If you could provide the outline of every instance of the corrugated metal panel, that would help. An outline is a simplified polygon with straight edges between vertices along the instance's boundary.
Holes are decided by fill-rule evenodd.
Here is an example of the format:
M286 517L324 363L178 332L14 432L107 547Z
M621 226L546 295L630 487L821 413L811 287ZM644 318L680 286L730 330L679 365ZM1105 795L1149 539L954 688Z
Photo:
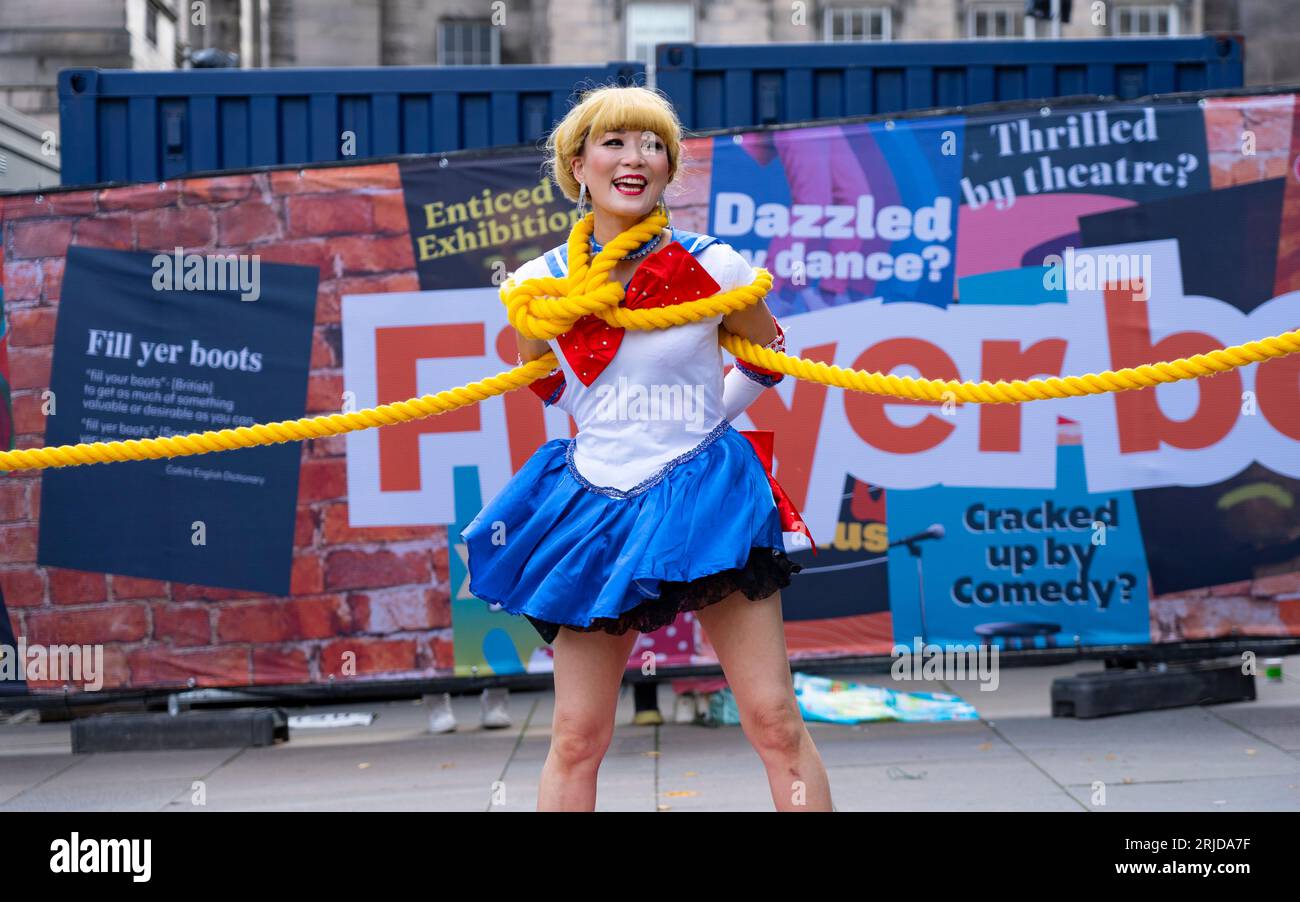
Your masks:
M47 127L40 121L22 114L10 107L0 104L0 191L15 191L36 189L60 184L60 159L52 137L47 145L46 137Z
M523 144L541 140L567 109L579 85L645 82L642 63L617 62L596 66L399 67L380 68L139 71L87 69L63 70L59 78L63 185L113 181L157 181L194 172ZM343 132L355 134L355 154L343 156Z
M579 85L645 82L642 64L618 61L601 66L392 67L386 68L136 71L65 69L59 79L63 184L161 180L194 172L343 159L343 132L355 134L354 158L539 142L566 109ZM1187 38L733 45L666 44L658 47L656 83L673 101L685 126L695 131L1027 99L1093 94L1130 98L1144 95L1242 86L1244 49L1238 35Z
M656 85L672 99L684 126L696 130L759 125L1005 101L1096 94L1128 99L1149 94L1237 87L1243 85L1243 41L1238 35L1208 35L1189 38L865 43L730 45L667 44L657 47Z

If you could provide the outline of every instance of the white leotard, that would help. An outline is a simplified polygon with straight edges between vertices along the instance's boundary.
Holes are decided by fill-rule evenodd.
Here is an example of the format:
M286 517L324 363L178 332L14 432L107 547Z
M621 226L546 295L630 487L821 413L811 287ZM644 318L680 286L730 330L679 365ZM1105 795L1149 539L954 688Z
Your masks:
M717 335L722 314L697 322L656 330L626 329L616 355L589 386L581 381L555 338L547 342L556 355L566 383L555 405L571 415L578 427L572 452L573 466L593 486L625 492L661 473L668 464L710 439L726 421L723 399L723 358ZM714 241L694 254L694 265L702 266L723 292L753 282L753 268L732 246ZM559 255L543 255L527 262L512 274L516 282L540 276L556 275L553 266L566 267ZM659 253L688 253L693 240L683 238L683 244L668 244Z

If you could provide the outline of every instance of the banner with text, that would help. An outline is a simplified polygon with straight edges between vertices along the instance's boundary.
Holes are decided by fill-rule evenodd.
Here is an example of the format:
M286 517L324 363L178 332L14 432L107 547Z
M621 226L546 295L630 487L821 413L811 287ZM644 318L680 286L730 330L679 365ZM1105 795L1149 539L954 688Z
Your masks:
M668 196L674 227L715 235L775 275L767 306L783 321L790 353L844 367L947 380L1011 380L1092 373L1183 357L1288 331L1300 324L1300 133L1294 94L1000 108L998 112L764 129L686 141L687 177ZM1300 637L1300 354L1193 381L1088 397L1007 405L908 402L787 379L754 402L736 426L775 432L775 475L803 514L818 548L782 595L788 648L794 658L884 655L926 644L994 645L1003 649L1151 645L1235 636ZM467 384L515 365L515 338L495 289L511 270L564 241L576 215L528 148L3 197L3 283L14 432L19 447L168 434L370 407ZM575 434L570 417L521 390L439 416L292 445L0 477L0 579L14 632L29 644L80 643L103 648L103 686L296 684L550 670L551 654L530 625L471 596L458 533L545 441ZM650 651L665 668L716 660L693 613L640 640L628 665ZM26 673L33 692L90 683ZM212 259L234 256L222 285Z

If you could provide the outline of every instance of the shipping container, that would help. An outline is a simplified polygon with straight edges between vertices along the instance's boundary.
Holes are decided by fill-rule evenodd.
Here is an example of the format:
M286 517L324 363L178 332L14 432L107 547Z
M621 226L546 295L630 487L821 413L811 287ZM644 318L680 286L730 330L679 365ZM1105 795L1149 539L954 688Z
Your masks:
M1186 38L843 43L738 45L662 44L656 50L656 85L671 98L685 127L696 130L728 128L962 106L991 102L1099 94L1127 99L1151 94L1239 87L1243 84L1243 41L1239 35L1205 35Z
M593 84L645 82L645 68L641 63L614 62L599 66L395 67L383 68L137 71L64 69L59 80L63 184L72 185L111 181L152 181L198 172L537 143L566 111L577 89ZM731 45L665 44L657 48L656 86L672 100L685 126L694 131L1084 94L1130 98L1149 94L1241 87L1243 79L1243 46L1239 35L1210 35L1190 38Z
M158 72L67 68L58 76L64 185L81 185L113 181L156 181L195 172L524 144L540 141L571 104L575 88L591 84L644 82L644 65L633 61L591 66L510 65L475 67L426 67L258 69L205 69Z

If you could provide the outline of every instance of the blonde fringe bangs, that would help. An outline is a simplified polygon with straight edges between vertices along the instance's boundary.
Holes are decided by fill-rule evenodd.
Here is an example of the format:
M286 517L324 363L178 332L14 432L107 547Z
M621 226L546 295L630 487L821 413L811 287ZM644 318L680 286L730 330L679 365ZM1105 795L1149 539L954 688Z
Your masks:
M602 86L587 92L556 126L547 139L547 168L564 195L574 201L578 200L580 187L571 170L571 160L581 154L587 135L621 129L655 132L662 141L669 158L669 185L673 184L678 174L681 146L681 125L669 101L659 93L643 87Z

